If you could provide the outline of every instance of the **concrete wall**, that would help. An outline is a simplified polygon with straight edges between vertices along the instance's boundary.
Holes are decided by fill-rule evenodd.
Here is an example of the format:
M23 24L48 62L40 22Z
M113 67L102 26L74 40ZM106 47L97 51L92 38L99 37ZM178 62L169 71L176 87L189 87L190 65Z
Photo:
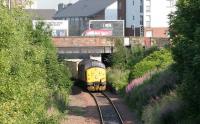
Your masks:
M137 37L130 37L130 40L131 46L138 45L139 44L147 48L153 46L153 45L157 45L159 47L164 47L166 45L170 45L170 40L167 38L154 38L156 37L151 38Z
M87 57L86 55L87 59L92 58L96 59L100 61L99 55L96 56L97 53L112 53L114 44L116 39L112 37L65 37L61 38L53 38L53 42L58 51L59 54L73 54L74 57L76 53L77 54L95 54L95 56ZM83 56L78 56L78 58L82 57ZM69 57L71 57L70 55Z
M66 37L60 38L60 37L58 38L52 38L53 41L56 47L89 47L87 46L91 47L95 47L110 46L114 46L114 42L115 38L113 37ZM119 38L118 36L117 38Z

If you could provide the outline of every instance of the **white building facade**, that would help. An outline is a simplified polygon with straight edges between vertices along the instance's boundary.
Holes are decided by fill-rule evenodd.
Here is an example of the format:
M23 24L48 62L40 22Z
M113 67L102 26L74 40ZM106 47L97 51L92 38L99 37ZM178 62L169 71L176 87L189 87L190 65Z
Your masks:
M168 37L169 17L169 15L170 13L175 11L176 9L175 5L177 0L126 0L126 35L136 36L153 37Z
M176 1L177 0L144 0L144 37L164 37L164 38L168 37L169 18L170 13L175 11L176 9L175 5Z

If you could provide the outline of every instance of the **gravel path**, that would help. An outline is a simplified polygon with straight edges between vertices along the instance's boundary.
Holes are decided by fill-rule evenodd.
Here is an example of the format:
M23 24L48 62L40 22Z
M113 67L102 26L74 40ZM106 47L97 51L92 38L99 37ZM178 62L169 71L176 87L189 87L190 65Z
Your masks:
M69 98L70 99L69 106L69 112L67 117L68 118L61 122L61 124L100 124L98 111L97 110L96 105L94 101L91 97L87 92L83 92L80 88L76 87L73 87L72 89L72 93Z

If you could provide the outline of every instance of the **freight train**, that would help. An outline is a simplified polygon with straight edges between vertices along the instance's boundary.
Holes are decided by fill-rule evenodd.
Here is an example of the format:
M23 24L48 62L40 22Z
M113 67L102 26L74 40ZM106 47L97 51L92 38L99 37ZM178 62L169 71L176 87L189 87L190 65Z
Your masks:
M101 62L96 60L92 60L90 59L88 60L82 60L78 65L78 77L79 83L83 83L83 85L88 89L86 90L93 91L104 91L106 88L106 70L105 65Z

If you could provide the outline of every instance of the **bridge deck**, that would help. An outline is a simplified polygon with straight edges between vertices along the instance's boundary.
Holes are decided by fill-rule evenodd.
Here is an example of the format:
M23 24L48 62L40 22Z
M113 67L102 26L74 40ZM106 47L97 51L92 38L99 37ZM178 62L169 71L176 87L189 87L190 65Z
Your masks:
M108 47L114 46L114 39L109 37L65 37L61 38L53 38L53 42L56 47L59 48L74 47L72 48L79 47L105 47L110 46Z

